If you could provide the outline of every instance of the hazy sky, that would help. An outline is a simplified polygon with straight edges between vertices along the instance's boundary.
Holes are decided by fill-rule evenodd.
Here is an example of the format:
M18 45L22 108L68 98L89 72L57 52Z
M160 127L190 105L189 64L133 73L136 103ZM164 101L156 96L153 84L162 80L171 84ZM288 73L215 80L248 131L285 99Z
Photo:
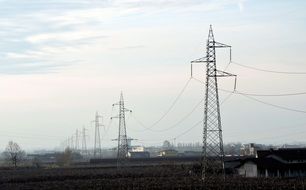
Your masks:
M246 65L265 69L281 71L306 72L306 15L305 11L306 1L298 0L174 0L0 0L0 149L4 149L9 140L14 140L26 149L53 148L85 125L88 130L88 146L92 146L94 128L89 124L94 118L95 111L99 111L104 117L105 130L101 129L103 147L111 147L117 144L109 139L117 138L118 120L113 120L109 126L109 118L117 113L117 108L112 109L112 104L118 101L120 93L123 90L126 106L133 110L133 114L127 114L127 135L138 140L133 144L158 145L164 140L177 137L176 142L197 142L202 140L202 125L189 129L203 118L203 103L183 122L170 130L162 132L146 130L135 119L150 127L165 113L188 80L190 71L190 61L205 56L205 46L209 25L213 25L216 40L233 46L233 61ZM306 132L306 114L283 110L256 102L240 95L233 95L221 105L224 142L238 142L278 143L305 142ZM272 74L253 70L230 64L227 71L238 75L237 90L250 93L271 94L306 92L306 75ZM204 97L204 85L192 80L174 107L152 130L164 130L178 122L191 111ZM306 95L285 97L255 97L260 100L294 109L306 111ZM224 69L229 61L227 50L219 50L217 56L219 69ZM233 89L233 79L228 78L219 80L220 88L229 90ZM204 81L205 67L197 64L194 68L194 75ZM221 102L229 93L220 92Z

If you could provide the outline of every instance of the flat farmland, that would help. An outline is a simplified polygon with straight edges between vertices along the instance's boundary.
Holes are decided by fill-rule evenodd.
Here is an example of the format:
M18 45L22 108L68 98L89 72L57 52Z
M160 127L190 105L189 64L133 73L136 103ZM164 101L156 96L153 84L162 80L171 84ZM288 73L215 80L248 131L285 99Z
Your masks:
M224 180L220 179L211 179L211 181L204 183L195 172L193 168L188 168L181 166L153 166L148 167L128 167L119 169L112 167L86 167L64 168L42 169L25 168L21 169L1 169L0 177L0 189L43 189L68 189L129 189L147 190L160 189L239 189L243 190L256 189L304 189L305 179L291 179L269 178L251 179L232 177L228 177Z

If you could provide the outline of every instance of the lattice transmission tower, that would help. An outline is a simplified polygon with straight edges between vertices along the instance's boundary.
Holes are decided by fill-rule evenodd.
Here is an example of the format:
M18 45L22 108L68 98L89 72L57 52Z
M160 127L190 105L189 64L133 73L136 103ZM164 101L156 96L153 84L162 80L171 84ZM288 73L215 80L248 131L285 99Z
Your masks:
M131 110L127 109L124 104L123 94L121 91L119 103L118 102L112 105L114 106L117 105L119 106L119 115L111 118L118 118L119 120L119 130L118 137L117 142L118 140L117 155L117 167L121 167L124 166L127 160L128 152L129 149L128 144L128 140L126 126L125 116L125 112L131 112Z
M97 112L96 111L95 120L93 121L95 124L95 131L94 148L94 157L102 157L101 140L100 131L100 127L105 125L101 124L103 123L100 123L100 119L102 119L102 116Z
M225 176L224 169L224 157L223 142L221 120L217 78L220 77L237 76L232 74L222 71L217 70L216 61L216 48L231 48L231 46L217 42L215 41L212 26L210 26L208 38L206 48L206 56L191 62L194 63L206 63L205 101L204 110L203 144L202 163L202 178L205 182L210 178ZM231 60L231 54L230 57Z
M75 151L78 152L79 152L79 133L78 129L76 129L75 138Z
M86 129L83 125L82 134L82 154L87 156L88 153L87 150L86 135Z

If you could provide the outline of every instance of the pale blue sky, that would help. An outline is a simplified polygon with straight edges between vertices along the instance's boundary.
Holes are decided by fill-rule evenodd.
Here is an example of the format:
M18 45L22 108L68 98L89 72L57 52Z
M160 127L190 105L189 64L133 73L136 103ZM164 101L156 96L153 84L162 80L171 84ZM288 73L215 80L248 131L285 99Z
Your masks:
M189 77L190 61L205 55L205 43L209 26L213 24L216 40L233 46L233 60L246 65L273 70L306 71L305 59L306 41L306 15L305 10L306 2L301 0L215 0L87 0L40 1L36 0L0 0L0 115L1 133L0 148L4 148L8 140L15 140L27 149L35 149L44 147L53 148L85 124L88 129L91 146L93 128L88 124L93 118L96 110L100 111L105 118L105 126L109 123L113 103L117 101L121 90L123 90L127 106L134 111L135 117L147 125L154 123L166 111ZM255 102L238 95L234 95L222 105L222 117L225 142L238 142L279 143L304 141L306 134L306 114L281 110ZM306 76L270 74L247 69L231 64L227 71L238 74L238 90L253 93L281 93L306 91ZM170 139L181 134L202 118L203 104L186 121L171 130L161 133L149 131L138 131L143 129L131 116L127 116L128 135L139 140L136 144L161 144L163 140ZM173 109L154 129L159 130L167 128L191 111L204 95L204 86L192 80L186 91ZM305 96L274 98L258 97L258 99L292 108L306 111ZM202 126L198 126L176 140L176 142L201 142ZM117 138L117 122L113 121L108 134L103 134L103 148L116 145L108 139ZM228 51L220 50L218 54L218 67L223 70L228 61ZM224 89L232 89L232 79L222 80L219 85ZM195 75L203 79L205 69L204 66L196 66ZM228 95L220 91L220 100Z

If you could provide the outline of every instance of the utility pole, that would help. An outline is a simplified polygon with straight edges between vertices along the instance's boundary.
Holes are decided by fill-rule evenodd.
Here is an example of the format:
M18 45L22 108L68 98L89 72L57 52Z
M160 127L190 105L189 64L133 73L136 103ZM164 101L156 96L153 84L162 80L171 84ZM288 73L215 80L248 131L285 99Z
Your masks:
M70 149L70 138L68 137L66 141L66 145L65 150L66 148Z
M83 125L82 134L82 151L83 155L87 155L87 151L86 138L86 129Z
M99 115L97 111L96 113L95 120L94 119L95 125L95 132L94 149L94 157L96 158L97 156L101 157L102 155L101 144L100 129L99 131L100 126L104 126L101 124L100 125L99 119L103 117Z
M71 139L72 138L68 137L68 148L71 149L72 149L71 146Z
M75 151L78 152L79 150L79 133L78 129L76 129L76 133L75 134L76 138L75 143Z
M71 148L73 151L75 147L74 140L74 135L72 135L71 138Z
M217 42L215 41L212 26L210 26L208 38L206 48L206 56L191 62L192 63L206 63L206 83L205 100L204 117L203 142L202 165L202 179L205 181L218 177L225 177L224 162L224 154L221 121L220 109L217 78L220 77L228 77L232 76L236 77L237 76L226 72L217 70L216 63L216 48L231 48L231 46Z
M119 120L119 129L118 136L117 159L117 167L121 167L125 165L127 159L129 147L128 146L128 141L126 128L125 113L126 112L133 112L130 110L125 108L124 103L123 94L121 91L119 103L118 102L112 105L114 106L117 105L119 106L119 115L111 118L118 118Z

